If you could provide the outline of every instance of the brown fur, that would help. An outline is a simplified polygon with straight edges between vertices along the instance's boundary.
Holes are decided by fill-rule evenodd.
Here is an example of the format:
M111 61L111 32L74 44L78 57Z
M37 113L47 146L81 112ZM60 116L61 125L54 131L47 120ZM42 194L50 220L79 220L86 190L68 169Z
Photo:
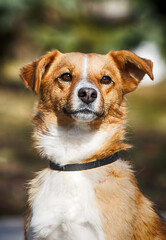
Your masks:
M24 232L25 240L29 240L27 238L27 231L30 219L31 212L32 212L30 207L29 207L26 214L24 222Z
M122 162L118 162L112 165L114 165L107 169L107 173L101 183L97 185L96 190L97 205L103 217L103 227L107 240L114 239L119 240L123 239L146 240L162 240L166 239L165 227L153 209L152 203L146 198L142 194L138 188L133 175L132 171L128 169L128 166ZM123 225L123 231L121 230Z
M162 240L166 239L165 226L153 209L151 202L143 196L138 188L132 171L127 163L121 161L117 161L111 165L94 170L88 170L85 174L91 176L92 173L96 174L98 181L95 187L96 199L95 205L99 209L106 240L116 239L117 240ZM153 79L152 69L153 65L150 60L140 58L134 54L128 51L111 51L106 55L88 54L88 63L90 67L88 74L88 79L96 85L101 93L103 98L100 104L100 115L104 109L102 118L88 123L92 129L104 129L108 132L111 127L119 126L118 132L112 137L91 156L82 161L87 162L107 156L121 150L131 147L124 142L125 136L124 126L126 114L125 99L125 94L135 90L145 74L148 74L151 79ZM40 130L42 133L46 132L49 126L53 123L65 127L75 121L68 115L64 114L63 108L68 110L72 109L72 91L80 78L81 72L81 66L83 55L82 53L72 53L62 54L56 50L29 64L22 69L20 74L27 87L37 93L40 91L41 97L36 109L36 113L33 118L35 129L34 137L37 140L36 131ZM38 192L40 186L51 170L45 169L38 174L35 179L31 181L29 191L29 208L31 209L33 201ZM63 82L58 77L65 72L72 72L73 78L73 82ZM100 79L105 75L112 76L113 82L108 86L100 84ZM27 232L30 212L25 223L25 232Z

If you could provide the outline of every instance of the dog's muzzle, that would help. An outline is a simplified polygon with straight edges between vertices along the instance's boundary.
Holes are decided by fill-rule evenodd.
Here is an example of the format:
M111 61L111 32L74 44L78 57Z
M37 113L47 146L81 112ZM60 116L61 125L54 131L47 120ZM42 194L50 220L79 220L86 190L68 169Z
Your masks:
M101 109L100 104L100 99L98 90L93 87L89 86L83 87L81 86L80 88L76 88L73 92L73 94L71 95L69 100L63 110L65 114L67 114L71 117L77 121L86 122L90 122L97 119L101 118L103 115L103 109Z
M83 108L78 110L72 111L68 110L65 108L63 108L63 112L74 119L78 121L87 122L93 121L93 120L101 118L103 115L103 113L101 114L97 112L93 111L88 108Z

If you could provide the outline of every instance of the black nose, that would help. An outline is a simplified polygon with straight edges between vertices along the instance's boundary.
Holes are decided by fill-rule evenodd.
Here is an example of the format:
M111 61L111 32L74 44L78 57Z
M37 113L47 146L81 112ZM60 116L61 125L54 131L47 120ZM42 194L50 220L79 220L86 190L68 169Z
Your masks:
M97 91L95 89L91 88L81 88L78 92L78 96L84 103L88 104L94 102L97 97Z

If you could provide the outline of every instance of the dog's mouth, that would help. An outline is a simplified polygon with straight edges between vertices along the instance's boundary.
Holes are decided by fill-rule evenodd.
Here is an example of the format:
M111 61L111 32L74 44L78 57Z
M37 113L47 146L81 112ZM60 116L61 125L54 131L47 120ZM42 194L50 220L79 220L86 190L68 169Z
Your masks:
M100 113L87 108L85 108L77 110L71 111L73 110L68 110L65 108L63 108L63 112L74 119L78 121L90 122L91 121L101 118L104 114L105 113Z

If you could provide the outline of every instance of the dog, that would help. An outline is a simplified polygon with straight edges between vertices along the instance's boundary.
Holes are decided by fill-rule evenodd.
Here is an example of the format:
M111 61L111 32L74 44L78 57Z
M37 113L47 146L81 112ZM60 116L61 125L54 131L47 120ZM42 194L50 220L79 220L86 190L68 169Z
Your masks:
M135 90L146 73L153 81L153 64L150 60L139 57L133 53L125 50L117 51L110 51L107 55L93 54L86 54L77 52L64 54L55 50L21 68L20 75L26 86L37 94L40 92L40 98L34 111L33 122L35 127L34 136L37 148L49 162L49 167L36 174L35 178L29 182L28 198L29 210L25 222L25 239L32 240L146 240L166 240L166 231L165 224L154 210L153 205L141 192L138 187L130 163L119 159L118 152L132 147L125 142L125 130L126 114L125 95Z

